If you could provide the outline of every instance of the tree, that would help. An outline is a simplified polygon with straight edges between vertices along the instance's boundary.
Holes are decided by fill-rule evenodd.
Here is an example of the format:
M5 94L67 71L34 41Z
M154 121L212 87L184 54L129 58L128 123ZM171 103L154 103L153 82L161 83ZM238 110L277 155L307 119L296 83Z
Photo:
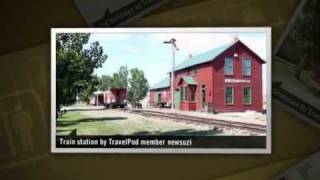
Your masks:
M93 76L92 82L91 80L89 83L87 81L86 87L83 91L78 94L79 100L83 102L86 102L88 105L90 101L90 98L94 92L98 89L99 82L99 78L97 76Z
M138 69L139 68L134 68L130 70L131 77L129 80L128 99L129 102L134 105L144 98L146 95L149 87L148 82L144 75L144 73L143 71Z
M99 80L98 90L99 89L104 91L112 88L127 88L128 86L128 78L129 72L127 66L121 66L118 71L118 72L113 74L112 76L106 75L102 75L102 76Z
M76 103L76 97L80 95L84 95L87 93L93 92L98 84L96 76L94 74L94 69L101 67L107 58L107 55L103 54L103 49L98 42L93 42L88 49L84 49L84 45L88 43L91 34L85 33L58 33L56 36L56 80L56 111L59 112L62 105L70 105Z
M320 10L320 2L317 0L307 0L307 1L302 10L298 15L296 21L292 27L291 32L290 30L289 36L298 46L305 50L306 54L301 59L297 66L295 77L299 80L303 69L307 67L313 69L319 68L319 64L318 60L320 56L320 18L319 14Z
M114 88L127 88L128 86L128 74L129 74L127 66L121 66L118 72L113 74L112 84L111 87Z
M112 76L106 75L102 75L100 79L99 77L99 82L98 89L102 91L109 90L112 86L113 80Z

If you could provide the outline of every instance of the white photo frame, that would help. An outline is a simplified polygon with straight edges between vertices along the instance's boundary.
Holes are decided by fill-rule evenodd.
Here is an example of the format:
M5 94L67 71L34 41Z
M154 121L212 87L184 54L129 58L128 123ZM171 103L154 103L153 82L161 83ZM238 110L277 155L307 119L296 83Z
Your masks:
M227 27L225 28L52 28L51 31L51 152L54 153L130 153L134 154L139 153L168 154L168 153L172 154L270 154L272 149L271 144L271 88L271 27L243 27L239 28L235 27ZM57 139L56 134L56 72L56 33L115 33L119 34L124 33L147 33L195 33L193 32L201 33L244 33L257 32L266 34L266 68L266 102L267 100L266 109L266 148L257 149L249 148L234 148L230 149L226 148L57 148L56 143Z

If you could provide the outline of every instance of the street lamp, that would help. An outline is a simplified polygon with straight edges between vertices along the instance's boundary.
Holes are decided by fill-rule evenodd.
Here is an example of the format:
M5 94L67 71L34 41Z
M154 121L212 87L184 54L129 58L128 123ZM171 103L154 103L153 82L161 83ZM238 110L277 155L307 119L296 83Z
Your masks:
M168 41L164 41L165 44L171 44L172 48L172 64L171 79L171 108L173 111L174 107L173 107L174 105L174 76L175 60L175 51L176 51L180 50L177 47L176 42L175 44L176 40L176 39L173 38Z

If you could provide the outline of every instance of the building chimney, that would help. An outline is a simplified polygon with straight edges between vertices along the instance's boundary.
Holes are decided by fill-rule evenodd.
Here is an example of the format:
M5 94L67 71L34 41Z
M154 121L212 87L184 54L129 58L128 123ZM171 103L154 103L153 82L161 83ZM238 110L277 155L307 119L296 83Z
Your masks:
M234 47L234 51L235 51L233 55L235 57L233 58L238 58L237 46ZM233 43L235 43L239 41L239 38L235 35L233 38Z
M233 42L235 42L239 41L239 38L236 36L233 37Z

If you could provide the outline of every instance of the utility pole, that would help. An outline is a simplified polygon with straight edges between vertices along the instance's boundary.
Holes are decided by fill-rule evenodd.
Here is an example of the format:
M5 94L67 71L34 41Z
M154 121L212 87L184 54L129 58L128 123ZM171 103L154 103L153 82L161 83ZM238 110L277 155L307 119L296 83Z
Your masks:
M175 51L176 51L180 50L177 47L176 42L175 44L176 40L176 39L173 38L168 41L164 41L165 44L171 44L172 48L172 62L171 79L171 110L175 109L174 108L174 79L175 57Z

